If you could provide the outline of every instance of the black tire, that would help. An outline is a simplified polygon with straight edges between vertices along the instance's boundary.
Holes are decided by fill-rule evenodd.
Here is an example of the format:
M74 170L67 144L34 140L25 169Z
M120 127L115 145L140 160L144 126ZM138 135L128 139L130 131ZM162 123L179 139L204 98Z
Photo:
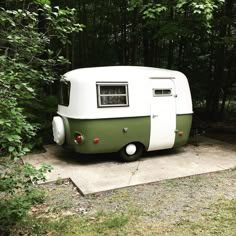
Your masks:
M119 153L120 155L120 159L121 157L122 161L129 162L135 161L139 159L142 155L144 151L144 148L142 144L140 143L132 143L128 144L121 149ZM134 154L130 155L126 152L126 149L128 145L130 145L131 144L136 146L136 150Z

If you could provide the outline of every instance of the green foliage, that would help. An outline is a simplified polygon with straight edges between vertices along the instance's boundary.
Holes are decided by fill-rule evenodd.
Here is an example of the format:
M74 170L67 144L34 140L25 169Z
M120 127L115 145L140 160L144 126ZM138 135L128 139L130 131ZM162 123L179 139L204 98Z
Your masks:
M29 164L22 166L15 162L10 161L8 162L1 162L0 169L0 190L1 194L0 207L0 233L5 233L9 232L14 225L20 221L26 216L28 211L32 205L44 202L44 193L34 188L33 188L32 184L36 184L40 181L45 181L45 173L51 171L52 168L48 165L44 164L38 169Z
M45 90L47 90L49 85L61 77L55 73L55 68L70 63L61 55L63 47L70 41L68 37L71 33L81 31L83 26L78 24L75 17L77 13L75 9L61 9L58 7L52 7L44 1L37 1L37 4L29 5L28 9L22 9L10 10L0 9L0 84L1 82L0 92L0 156L8 154L13 157L17 157L25 154L38 142L38 138L34 138L39 130L45 127L45 114L55 111L55 99L49 105ZM58 44L57 48L52 47L51 41L56 40Z
M51 4L51 0L34 0L34 2L35 2L42 5L46 4L49 5Z
M1 8L0 11L0 118L0 156L7 155L14 158L24 155L31 150L33 146L38 142L37 133L43 129L50 128L46 120L48 114L55 110L56 99L52 96L47 96L49 87L53 82L60 78L55 69L69 63L67 59L63 57L62 52L63 48L69 43L69 36L74 32L79 32L83 27L76 22L76 17L77 11L68 8L64 9L50 6L50 1L36 1L23 9L8 10ZM45 173L52 169L47 165L43 165L38 169L28 164L21 166L14 162L10 161L0 163L0 231L7 234L12 226L23 219L32 205L43 201L45 195L37 190L31 185L41 181L45 181ZM52 46L52 42L56 42L57 47Z
M86 25L86 32L74 38L71 48L71 57L73 62L74 68L83 67L120 64L123 65L141 65L173 69L179 70L186 74L189 80L192 91L193 99L195 104L206 104L213 105L208 100L219 100L215 102L221 105L222 97L229 99L233 95L228 88L236 82L235 67L235 21L236 6L235 1L229 0L200 0L196 1L188 0L178 0L174 1L132 0L128 1L118 0L104 1L100 0L94 1L89 0L85 2L70 2L70 6L76 7L80 9L80 18ZM62 0L65 5L69 1Z
M103 222L104 228L110 228L108 229L115 228L120 228L124 226L128 223L129 219L129 217L125 215L119 214L117 214ZM101 228L100 232L103 232L103 226L102 229Z
M10 198L10 199L0 201L0 222L1 224L0 229L0 233L6 233L12 230L10 229L16 225L14 224L20 223L22 219L27 216L27 214L31 206L35 204L39 204L43 202L45 197L44 193L42 191L34 190L30 191L26 194L22 194L19 196Z
M57 236L64 235L127 235L125 232L127 231L130 221L136 219L130 213L126 214L121 214L110 212L111 213L102 214L92 217L78 217L78 215L66 216L62 217L59 219L46 219L42 217L36 220L28 217L22 224L21 227L27 231L28 230L32 235L36 234L37 235L45 235L50 232L51 235L59 235ZM132 226L129 227L132 232Z
M152 3L145 5L143 8L143 19L154 20L152 19L157 19L158 16L162 13L167 11L167 7L161 4L153 4Z
M18 190L24 189L24 191L28 191L32 185L32 183L35 184L39 182L40 181L44 181L46 180L44 174L51 171L52 167L47 164L42 164L42 166L38 169L35 168L35 167L28 163L22 166L14 162L8 162L6 163L1 163L0 176L0 191L5 193L7 195L11 195L16 194Z
M56 181L56 184L59 185L63 184L63 179L60 177L58 177Z

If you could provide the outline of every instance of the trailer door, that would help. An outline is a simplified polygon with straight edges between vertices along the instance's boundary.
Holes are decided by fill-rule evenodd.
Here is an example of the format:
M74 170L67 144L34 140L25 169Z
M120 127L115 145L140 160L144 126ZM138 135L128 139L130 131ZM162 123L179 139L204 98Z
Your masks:
M176 106L175 102L176 98L175 92L174 79L168 78L162 78L164 79L156 78L151 79L152 89L152 93L151 110L151 124L150 141L148 151L164 149L172 148L174 144L175 139L176 119Z

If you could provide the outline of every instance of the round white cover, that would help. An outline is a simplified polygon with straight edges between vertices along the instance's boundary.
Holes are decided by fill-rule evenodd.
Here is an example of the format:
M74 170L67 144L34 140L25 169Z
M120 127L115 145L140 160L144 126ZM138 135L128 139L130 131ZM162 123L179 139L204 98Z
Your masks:
M129 155L131 155L135 154L136 150L136 145L132 144L128 144L130 145L127 145L126 149L126 153Z
M61 117L60 116L56 116L53 118L52 125L54 141L59 145L62 145L64 143L65 139L65 130L63 121Z

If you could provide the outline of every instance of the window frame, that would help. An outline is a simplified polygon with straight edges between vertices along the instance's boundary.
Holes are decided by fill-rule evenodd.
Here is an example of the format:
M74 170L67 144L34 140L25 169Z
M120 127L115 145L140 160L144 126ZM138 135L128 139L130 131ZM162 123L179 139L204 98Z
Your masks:
M120 107L129 107L129 97L128 82L98 82L96 83L97 93L97 107L100 108ZM101 87L103 86L107 87L110 86L124 86L125 88L125 94L101 94ZM125 97L126 99L126 104L108 104L106 105L102 104L101 97Z
M161 89L157 88L153 88L153 96L156 97L162 97L173 96L172 92L172 88L163 88ZM163 91L166 91L164 90L168 90L171 92L169 94L165 93L163 93ZM155 93L156 90L161 91L162 91L162 93L158 94Z

